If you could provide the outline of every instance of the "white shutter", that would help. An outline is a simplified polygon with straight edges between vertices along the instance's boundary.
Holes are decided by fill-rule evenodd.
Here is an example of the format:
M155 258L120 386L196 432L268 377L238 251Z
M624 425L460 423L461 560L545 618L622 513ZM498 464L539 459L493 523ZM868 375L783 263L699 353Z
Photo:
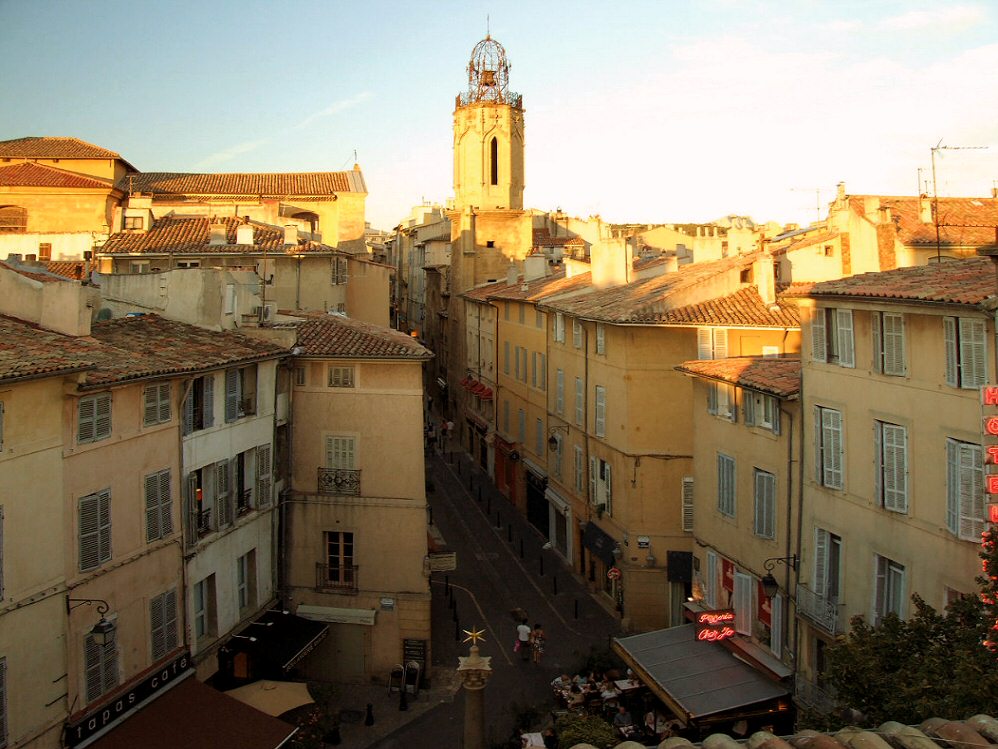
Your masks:
M159 472L159 504L160 516L159 521L161 533L164 537L173 533L172 512L171 481L171 471L169 469Z
M907 513L907 452L906 427L884 423L882 427L883 434L884 476L884 506L888 509L903 513Z
M173 589L164 594L164 603L163 607L165 632L164 637L164 641L168 652L178 646L178 616L177 593L176 589Z
M596 323L596 354L605 354L605 327L603 323Z
M874 432L874 492L875 500L879 505L884 506L884 476L885 472L884 461L883 434L883 424L875 420L873 424Z
M719 384L711 382L707 386L708 390L707 407L709 413L715 415L719 414Z
M871 337L873 352L873 370L876 372L884 372L884 366L883 338L882 329L882 316L880 312L870 312L871 324Z
M594 457L590 457L589 464L589 496L590 504L597 505L596 482L596 460Z
M813 591L817 597L824 599L827 595L829 539L829 532L823 529L815 528L815 553L814 574L812 583L813 587Z
M225 372L225 422L231 422L238 419L239 411L239 371L236 369L227 369Z
M256 505L261 508L270 506L272 499L272 486L271 445L267 444L256 447Z
M985 324L983 320L960 318L959 323L960 361L961 387L969 389L977 389L986 383L986 345Z
M759 470L755 470L755 524L754 528L756 535L766 538L775 538L775 514L776 478L773 474Z
M86 397L80 399L78 403L78 434L77 441L82 443L85 442L93 441L95 437L95 419L96 403L94 397Z
M904 375L905 369L904 320L902 315L894 313L883 313L884 373L892 375Z
M779 399L773 398L769 398L772 405L772 413L771 428L774 434L779 435L781 434L781 412Z
M945 350L945 375L946 383L951 386L956 387L960 385L958 368L959 366L959 360L957 340L956 318L950 317L943 317L944 348Z
M4 593L4 581L3 572L4 568L3 561L3 541L4 509L2 505L0 505L0 600L2 600ZM3 713L2 708L4 703L0 702L0 719L2 719Z
M575 473L575 491L582 492L584 485L584 461L582 448L576 445L574 449Z
M982 451L981 446L959 443L959 537L966 540L979 542L984 528L984 497Z
M962 497L961 490L961 483L962 477L960 469L960 443L947 438L946 445L947 473L946 519L947 527L953 534L958 535L960 531L959 518Z
M531 352L531 387L537 387L538 379L538 352Z
M770 615L771 619L770 632L770 649L778 658L782 658L783 613L783 595L777 594L770 599Z
M110 548L111 535L110 491L106 490L79 499L79 559L80 571L88 571L111 559Z
M756 423L756 394L748 390L742 389L742 395L744 418L745 424L753 427Z
M822 421L822 456L823 464L822 469L824 485L832 488L841 489L843 485L842 448L842 424L841 415L838 411L821 408L820 412Z
M752 608L752 587L753 578L741 572L734 572L734 598L736 619L735 628L738 633L751 636L752 632L753 613Z
M159 385L158 401L159 399L158 408L159 406L158 420L161 422L169 421L171 417L171 386L169 382Z
M824 452L822 422L822 409L816 405L813 409L814 476L816 482L822 485L825 483L823 467L824 463Z
M231 499L232 487L229 461L223 460L215 464L215 507L214 511L218 527L227 526L231 521L231 514L230 509L232 505ZM209 520L209 527L214 527L214 523Z
M728 333L727 329L721 328L715 328L713 331L713 354L711 358L716 359L722 359L728 357Z
M102 439L110 435L111 431L111 408L112 402L110 393L104 393L95 397L95 412L94 423L95 439Z
M560 368L556 370L556 383L555 406L556 413L560 414L564 414L564 371Z
M706 585L705 595L709 606L713 609L717 604L716 600L717 596L717 563L718 559L716 553L712 551L708 551L706 556L707 562Z
M604 494L607 514L612 515L612 474L611 465L607 463L604 467Z
M681 518L682 524L682 530L685 532L692 532L694 520L694 481L693 477L683 477L682 482L682 514Z
M605 436L606 424L606 414L605 389L601 386L595 386L595 432L596 436L601 437Z
M154 541L162 537L160 521L159 498L159 475L154 473L146 476L144 480L145 510L146 516L147 542Z
M839 358L839 365L845 367L853 368L855 365L853 323L853 317L852 310L844 309L836 309Z
M825 362L827 361L825 308L816 308L811 323L812 361L819 362Z
M158 386L154 385L147 385L143 391L144 410L143 419L143 424L147 426L158 423L159 409L157 397L158 393Z
M713 352L711 330L710 328L697 328L697 335L698 359L703 360L708 360L713 358Z
M88 704L96 700L106 691L104 685L104 675L105 671L103 653L104 649L97 642L95 636L89 635L85 639L84 652L84 664L86 687L86 699Z
M582 425L584 420L584 390L582 378L576 377L575 380L575 420L577 425Z
M165 640L165 630L164 623L165 619L164 610L164 596L154 596L150 601L150 630L151 650L153 661L159 660L166 653Z

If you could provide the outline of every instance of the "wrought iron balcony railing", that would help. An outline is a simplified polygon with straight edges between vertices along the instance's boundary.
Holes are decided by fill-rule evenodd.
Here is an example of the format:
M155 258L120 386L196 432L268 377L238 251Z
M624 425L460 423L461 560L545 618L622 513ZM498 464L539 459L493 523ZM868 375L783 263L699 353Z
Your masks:
M360 477L361 470L318 467L317 493L321 495L361 495Z
M829 692L798 674L795 681L795 699L797 703L822 714L829 714L836 709L837 703L833 695Z
M823 597L818 595L803 584L797 584L797 610L800 615L806 618L824 630L827 634L836 635L845 633L839 610L842 605L836 600Z
M326 592L357 593L358 565L346 566L333 566L323 563L316 563L316 590Z
M213 508L199 511L195 510L196 521L197 525L197 532L200 537L209 533L213 530L212 524L213 514Z

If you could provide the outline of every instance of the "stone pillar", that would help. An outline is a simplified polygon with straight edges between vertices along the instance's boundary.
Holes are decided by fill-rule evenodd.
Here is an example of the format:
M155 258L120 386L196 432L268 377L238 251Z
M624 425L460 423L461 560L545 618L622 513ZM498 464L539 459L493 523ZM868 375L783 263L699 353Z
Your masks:
M463 749L485 749L484 687L492 672L490 664L491 658L480 656L476 638L472 638L472 643L467 657L459 657L458 675L465 690L465 713Z

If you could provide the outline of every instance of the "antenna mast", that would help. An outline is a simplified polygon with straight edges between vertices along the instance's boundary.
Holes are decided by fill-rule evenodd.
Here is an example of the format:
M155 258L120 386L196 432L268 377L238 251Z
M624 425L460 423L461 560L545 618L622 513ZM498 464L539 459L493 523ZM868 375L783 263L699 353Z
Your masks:
M936 164L936 155L937 151L946 150L984 150L988 148L987 146L946 146L942 145L943 139L941 138L936 145L930 149L931 153L931 161L933 192L933 216L935 228L937 256L937 263L941 262L941 252L940 221L938 209L938 198Z

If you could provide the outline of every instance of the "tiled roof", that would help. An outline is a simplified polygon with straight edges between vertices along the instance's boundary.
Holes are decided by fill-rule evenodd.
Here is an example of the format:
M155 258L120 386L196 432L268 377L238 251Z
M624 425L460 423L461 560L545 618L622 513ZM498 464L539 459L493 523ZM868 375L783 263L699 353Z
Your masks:
M237 227L242 223L241 219L233 217L218 218L217 222L226 224L227 245L210 245L210 225L215 221L207 217L167 216L156 220L147 233L120 232L113 235L98 251L99 255L146 253L151 254L180 253L204 254L262 252L285 253L284 231L268 225L250 221L254 228L254 246L236 245ZM335 249L317 242L299 240L299 244L293 247L291 254L308 253L333 253Z
M62 334L13 318L0 315L0 382L58 375L81 371L93 367L99 356L99 347L95 342Z
M318 313L310 316L297 325L298 333L296 347L300 356L400 360L398 359L424 360L432 358L434 354L413 338L398 331L351 319L343 316Z
M591 284L591 273L584 273L569 277L565 276L565 272L563 268L554 274L540 278L524 283L522 280L511 286L501 282L489 298L494 299L516 301L538 301L569 292L588 289Z
M345 192L366 192L366 186L359 169L347 172L282 173L140 173L123 178L118 185L120 189L161 194L188 195L241 195L275 197L296 196L327 196Z
M841 236L841 232L825 231L820 231L816 233L810 232L794 236L788 239L772 242L767 249L775 256L797 251L812 246L832 241Z
M906 302L915 302L969 305L979 305L996 295L996 284L995 270L990 259L977 257L965 259L946 261L936 264L903 268L882 272L873 272L814 284L809 295L816 298L842 296Z
M800 393L801 371L800 358L767 357L732 357L723 359L687 361L675 368L679 371L692 375L721 381L784 398L794 398Z
M63 282L69 280L67 277L52 272L45 267L39 266L28 266L21 264L0 261L0 266L27 278L43 283Z
M164 318L153 314L95 322L92 327L92 337L98 344L95 370L87 376L87 389L131 380L198 372L287 355L287 349L269 342L228 331L213 331Z
M940 225L940 243L947 246L983 246L998 243L998 229L998 198L973 198L939 197L938 202L938 217ZM890 209L892 220L896 223L899 241L906 245L936 245L935 222L923 223L920 219L920 198L915 196L855 196L850 196L850 208L859 215L865 215L866 197L878 197L880 207ZM927 197L930 204L934 201Z
M621 324L654 324L664 322L672 309L669 298L672 294L690 289L700 283L720 274L749 267L755 258L754 254L708 262L683 265L677 270L619 286L592 291L591 293L555 300L546 305L554 310L582 318Z
M84 261L49 261L44 264L49 272L74 280L80 280L84 277L85 265Z
M80 158L121 159L120 154L76 138L68 137L25 137L12 140L0 141L0 157L5 158Z
M704 302L666 311L657 316L656 321L667 324L709 325L720 325L730 327L757 327L800 328L800 320L796 307L781 299L775 305L766 305L760 296L757 287L749 286L727 296L711 299Z
M59 169L31 162L26 162L0 168L0 186L17 187L23 186L36 187L85 188L112 189L111 181L104 181L91 177L83 176Z

